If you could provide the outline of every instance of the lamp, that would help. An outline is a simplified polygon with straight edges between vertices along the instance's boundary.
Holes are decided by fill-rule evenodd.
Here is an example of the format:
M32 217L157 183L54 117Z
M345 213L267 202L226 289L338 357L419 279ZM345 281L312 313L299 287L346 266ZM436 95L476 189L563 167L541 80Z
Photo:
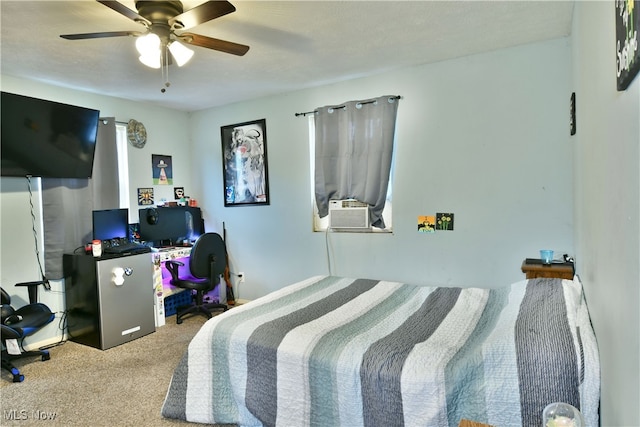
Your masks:
M139 60L146 66L157 69L161 67L162 51L165 47L158 35L150 32L144 36L139 37L136 41L136 48L140 54ZM168 42L168 50L170 51L178 66L182 66L188 62L194 54L193 50L188 48L178 41L174 40Z
M140 54L139 60L145 65L152 68L160 68L161 64L161 42L159 36L153 33L149 33L144 36L140 37L136 40L136 48Z
M169 78L169 60L168 56L170 52L176 63L180 67L187 63L193 57L194 52L176 40L170 40L171 35L168 27L156 27L154 32L150 32L143 36L138 37L136 41L136 48L140 54L139 59L141 63L151 68L162 70L162 75L165 80L164 87L160 89L163 94L170 85Z
M176 62L179 67L183 66L185 64L190 60L194 53L193 50L188 48L178 41L174 40L169 43L168 48Z

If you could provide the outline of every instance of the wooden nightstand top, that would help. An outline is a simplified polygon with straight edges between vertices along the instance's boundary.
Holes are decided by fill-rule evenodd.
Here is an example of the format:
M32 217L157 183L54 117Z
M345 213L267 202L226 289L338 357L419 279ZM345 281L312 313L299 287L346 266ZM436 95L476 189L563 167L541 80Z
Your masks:
M494 427L491 425L473 421L466 419L462 419L459 424L458 427Z
M572 280L575 273L574 264L569 262L554 262L550 264L543 264L541 259L526 258L523 262L521 268L522 272L526 274L526 279L541 278L558 278Z

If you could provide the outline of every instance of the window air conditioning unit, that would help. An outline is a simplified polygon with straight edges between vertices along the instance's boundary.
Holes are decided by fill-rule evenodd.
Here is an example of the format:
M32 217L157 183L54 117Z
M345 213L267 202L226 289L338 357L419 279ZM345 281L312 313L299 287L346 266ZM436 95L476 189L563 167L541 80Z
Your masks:
M329 228L334 229L357 230L370 229L369 218L369 208L368 204L352 199L346 200L329 200Z

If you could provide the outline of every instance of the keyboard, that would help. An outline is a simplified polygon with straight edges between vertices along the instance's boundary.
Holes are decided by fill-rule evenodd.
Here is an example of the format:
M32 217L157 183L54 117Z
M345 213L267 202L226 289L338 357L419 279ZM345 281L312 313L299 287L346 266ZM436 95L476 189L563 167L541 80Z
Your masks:
M149 247L138 243L134 243L130 242L131 243L126 243L106 248L103 251L108 254L134 254L147 253L151 251Z

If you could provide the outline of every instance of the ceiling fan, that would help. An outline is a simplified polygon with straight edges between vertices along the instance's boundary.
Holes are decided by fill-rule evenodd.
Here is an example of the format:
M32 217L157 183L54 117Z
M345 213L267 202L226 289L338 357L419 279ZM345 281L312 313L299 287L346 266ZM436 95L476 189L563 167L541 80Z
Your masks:
M191 9L184 11L181 1L147 1L139 0L135 2L137 12L130 9L117 1L96 0L100 3L145 27L147 31L119 31L61 35L60 37L69 40L76 40L128 36L137 37L136 46L141 55L139 59L144 64L153 68L158 68L172 63L172 57L180 67L193 56L193 51L179 42L241 56L249 50L249 46L183 31L235 11L235 7L227 1L222 0L214 1L207 1Z

